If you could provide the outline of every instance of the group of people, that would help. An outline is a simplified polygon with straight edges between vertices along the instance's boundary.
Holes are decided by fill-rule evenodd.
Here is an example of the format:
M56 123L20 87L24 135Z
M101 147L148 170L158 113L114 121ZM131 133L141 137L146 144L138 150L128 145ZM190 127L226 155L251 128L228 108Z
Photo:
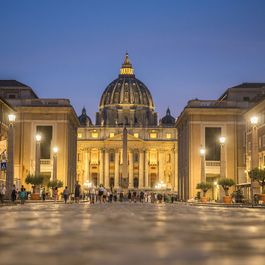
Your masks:
M26 190L23 185L22 185L20 190L17 189L15 185L13 185L12 188L10 196L11 201L14 203L17 201L15 200L20 200L21 204L24 204L26 199L27 199L28 194L27 194ZM5 199L10 199L6 197L10 195L7 194L7 190L4 184L2 184L0 190L0 202L3 203Z
M77 181L74 189L74 193L71 193L68 187L65 186L61 195L63 200L65 204L72 201L79 203L81 199L87 201L92 204L99 202L100 203L124 202L126 201L131 202L152 203L156 203L169 202L173 203L178 200L177 195L172 193L147 191L143 190L129 190L124 191L120 189L106 189L102 184L97 188L91 188L86 191L81 192L81 186ZM28 193L22 184L20 191L19 191L14 184L10 195L8 195L14 204L16 200L20 200L21 204L24 204L25 200L28 199ZM6 188L3 183L0 190L0 202L3 203L4 199L8 199L6 194L7 192ZM52 190L52 197L55 203L60 199L59 196L60 196L58 187L54 187ZM45 201L47 194L44 187L40 194L40 198Z

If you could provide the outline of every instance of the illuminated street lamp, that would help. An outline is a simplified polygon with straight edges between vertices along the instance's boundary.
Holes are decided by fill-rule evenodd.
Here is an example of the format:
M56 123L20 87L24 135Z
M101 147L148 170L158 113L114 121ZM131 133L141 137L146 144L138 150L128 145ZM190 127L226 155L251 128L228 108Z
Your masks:
M204 147L203 149L202 145L200 149L201 163L201 182L206 182L205 169L205 155L206 151Z
M220 144L223 145L225 144L226 138L223 136L222 135L219 139Z
M40 134L38 134L35 136L36 142L36 149L35 164L35 175L38 176L40 175L40 145L42 137Z
M250 123L253 125L257 125L258 123L258 117L256 116L252 116L250 119Z
M53 148L53 180L57 180L57 159L58 147L56 146L54 147Z
M14 125L16 117L16 115L14 114L10 114L8 115L9 127L8 131L7 148L7 161L6 178L6 182L7 194L8 198L10 198L14 182Z

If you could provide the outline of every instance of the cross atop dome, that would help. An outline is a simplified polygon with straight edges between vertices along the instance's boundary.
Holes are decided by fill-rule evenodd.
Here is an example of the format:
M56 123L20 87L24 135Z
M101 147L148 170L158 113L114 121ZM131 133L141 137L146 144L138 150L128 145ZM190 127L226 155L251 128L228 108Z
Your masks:
M129 59L128 52L126 52L124 63L123 63L121 68L120 71L120 75L134 75L134 70L131 63Z

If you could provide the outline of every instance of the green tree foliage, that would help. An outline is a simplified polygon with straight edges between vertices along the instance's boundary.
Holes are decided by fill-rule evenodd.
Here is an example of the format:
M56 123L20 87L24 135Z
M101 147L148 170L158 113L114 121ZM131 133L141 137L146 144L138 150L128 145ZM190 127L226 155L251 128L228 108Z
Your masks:
M25 180L26 184L30 184L34 186L38 186L42 184L43 184L44 177L42 176L28 175Z
M233 179L225 178L220 178L218 182L219 185L222 186L223 190L224 189L226 197L227 196L229 196L229 188L235 185L235 181Z
M55 187L59 188L63 187L63 182L59 180L52 180L50 181L49 181L47 186L49 187L47 188L55 188Z
M202 183L198 183L196 187L196 188L201 190L203 193L204 198L208 190L212 188L212 184L210 183L200 182Z
M254 169L250 171L249 170L249 175L250 177L253 181L257 181L262 188L262 192L264 195L265 191L265 169L262 169L256 168Z

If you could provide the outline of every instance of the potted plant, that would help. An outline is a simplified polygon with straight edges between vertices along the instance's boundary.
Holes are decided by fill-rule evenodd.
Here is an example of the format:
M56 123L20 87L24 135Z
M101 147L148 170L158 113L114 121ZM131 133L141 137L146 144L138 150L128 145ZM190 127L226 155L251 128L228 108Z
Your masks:
M201 190L203 193L203 195L200 200L204 203L207 202L206 194L208 190L212 188L212 184L210 183L200 182L202 183L198 183L196 188Z
M36 200L40 199L40 186L43 182L43 176L28 175L25 180L26 184L31 184L33 189L33 193L31 197L32 200Z
M226 178L223 178L219 179L218 183L223 189L225 193L225 196L223 198L224 203L229 204L233 203L232 202L232 196L229 195L229 191L230 187L234 186L235 185L235 181L232 179Z
M58 188L62 188L63 186L63 182L59 180L50 180L47 185L49 187L47 188L52 188L52 189L56 187Z
M265 203L265 169L262 169L256 168L252 170L249 173L250 178L254 181L257 181L261 187L262 189L262 194L259 194L260 199Z
M235 190L232 194L232 198L233 197L236 203L243 203L244 196L242 190L240 189Z

